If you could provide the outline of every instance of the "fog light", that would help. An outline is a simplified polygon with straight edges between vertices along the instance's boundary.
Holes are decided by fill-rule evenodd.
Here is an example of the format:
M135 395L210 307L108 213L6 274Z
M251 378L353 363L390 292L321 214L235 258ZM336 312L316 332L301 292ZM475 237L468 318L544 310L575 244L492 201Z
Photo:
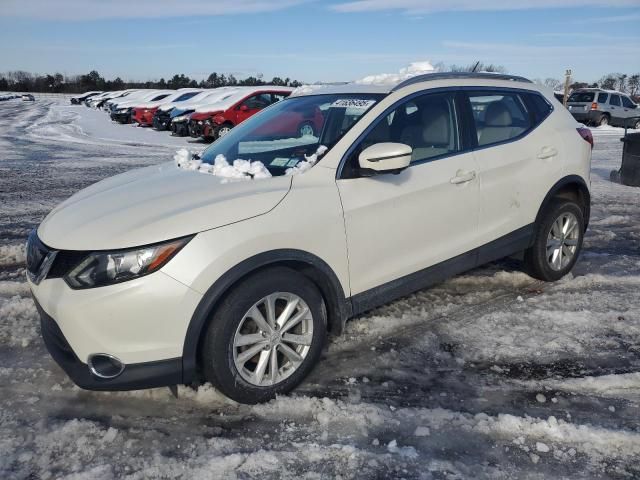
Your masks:
M113 356L108 354L92 354L89 358L87 363L91 372L93 375L103 379L112 379L118 376L123 372L125 365L120 360Z

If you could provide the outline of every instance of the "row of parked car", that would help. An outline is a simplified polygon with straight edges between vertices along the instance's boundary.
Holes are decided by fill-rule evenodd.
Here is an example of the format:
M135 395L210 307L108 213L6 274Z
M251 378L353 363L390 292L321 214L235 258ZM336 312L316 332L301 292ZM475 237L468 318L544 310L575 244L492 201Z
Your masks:
M112 120L123 124L132 123L158 130L165 130L176 136L188 136L213 141L229 132L233 128L264 108L289 96L294 88L275 86L243 87L234 86L210 89L186 88L175 90L158 90L136 89L113 92L103 92L93 91L71 98L71 104L81 104L108 112ZM286 121L278 125L279 133L282 137L312 135L317 134L323 118L318 118L319 112L312 118L293 112Z

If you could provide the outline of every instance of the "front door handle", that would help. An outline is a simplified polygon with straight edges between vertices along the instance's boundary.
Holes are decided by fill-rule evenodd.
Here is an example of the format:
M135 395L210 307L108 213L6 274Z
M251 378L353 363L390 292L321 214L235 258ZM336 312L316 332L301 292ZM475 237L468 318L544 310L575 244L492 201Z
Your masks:
M467 183L474 180L476 177L476 171L466 172L460 170L456 171L456 176L450 179L450 183L455 184L460 184Z
M550 158L555 157L558 153L556 149L552 147L543 147L539 154L536 156L540 159L546 159Z

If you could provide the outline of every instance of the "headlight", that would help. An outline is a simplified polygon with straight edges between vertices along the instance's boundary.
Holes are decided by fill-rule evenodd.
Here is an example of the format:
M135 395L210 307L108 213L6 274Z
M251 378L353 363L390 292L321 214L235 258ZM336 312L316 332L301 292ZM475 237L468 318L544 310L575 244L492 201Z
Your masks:
M179 115L181 116L174 117L172 120L172 122L180 122L185 121L189 118L188 117L187 115Z
M158 271L194 237L190 236L182 238L139 248L101 252L93 252L65 276L66 283L73 289L83 289L104 286L131 280Z

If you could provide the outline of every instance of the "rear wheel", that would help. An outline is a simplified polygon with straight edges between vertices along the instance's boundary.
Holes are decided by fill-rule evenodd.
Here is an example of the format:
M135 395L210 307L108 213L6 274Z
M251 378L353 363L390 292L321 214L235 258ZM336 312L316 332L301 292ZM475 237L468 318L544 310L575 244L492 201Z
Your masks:
M315 135L315 131L313 125L309 122L303 122L298 128L298 133L300 137L309 136L313 136Z
M552 204L547 210L541 221L536 225L534 243L532 247L525 251L524 259L527 270L534 277L546 281L554 281L558 280L570 272L576 262L582 247L584 232L584 216L582 210L574 201L561 200Z
M319 359L326 335L326 314L322 297L315 285L304 275L286 268L272 268L250 277L231 291L218 307L205 335L202 351L203 368L206 379L231 399L244 403L256 403L263 402L290 391L304 379Z
M609 115L607 114L603 114L597 123L598 126L604 126L609 125L610 121Z
M633 128L636 130L640 130L640 119L638 119L635 123Z

